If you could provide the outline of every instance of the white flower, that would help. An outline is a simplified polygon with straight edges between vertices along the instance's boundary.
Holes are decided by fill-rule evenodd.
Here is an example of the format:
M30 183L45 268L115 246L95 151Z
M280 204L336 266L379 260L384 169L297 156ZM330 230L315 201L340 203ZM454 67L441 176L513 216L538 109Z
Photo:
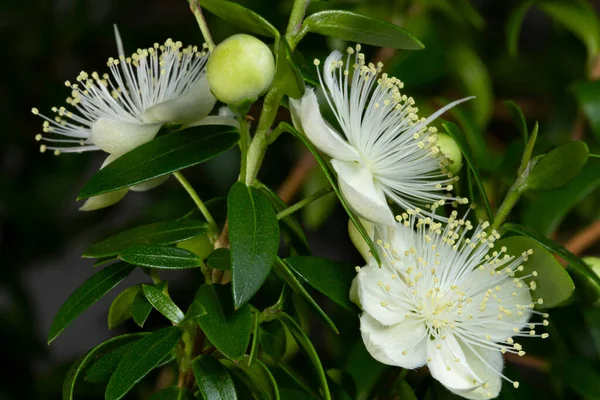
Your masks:
M472 234L466 233L474 228L469 221L457 219L455 210L445 227L428 219L417 218L416 212L402 214L395 227L375 227L372 231L382 259L381 269L371 256L366 266L358 270L351 297L363 310L360 320L362 338L369 353L381 363L412 369L427 364L432 376L454 393L469 399L483 399L496 397L500 390L503 377L517 388L519 384L502 375L504 353L525 354L521 345L513 338L522 336L547 338L548 334L537 334L535 327L549 322L528 323L530 316L536 313L529 290L536 287L533 281L528 285L524 280L533 276L515 276L515 272L524 270L522 265L531 252L515 257L506 255L507 249L503 248L499 251L490 250L499 235L495 232L486 235L487 222L479 225ZM365 247L358 243L363 252Z
M199 125L199 121L205 119L216 103L205 78L204 68L207 57L205 52L191 46L184 48L181 43L167 40L164 45L155 44L149 49L139 49L130 57L125 57L120 36L115 26L115 33L119 54L118 59L110 58L107 64L111 73L100 76L96 71L91 74L82 71L77 78L77 84L68 81L64 84L71 89L71 95L66 102L74 111L63 107L51 109L56 115L53 119L42 115L35 107L31 112L44 118L43 128L44 134L61 135L65 138L50 138L38 133L36 140L49 143L40 145L40 151L54 150L55 154L99 150L109 153L104 166L125 153L153 139L164 123L175 123ZM89 199L81 209L90 210L113 204L124 196L127 189ZM160 181L152 181L130 188L134 190L146 190L157 185Z
M454 179L442 171L441 166L448 162L439 152L436 142L435 128L427 128L428 124L450 108L471 98L459 100L444 107L426 119L419 119L413 99L401 93L402 82L384 73L380 75L382 65L366 64L359 45L356 52L349 47L346 62L342 61L342 54L336 50L326 59L322 74L317 70L327 101L344 134L337 133L322 117L316 97L312 90L307 90L300 100L290 99L294 122L320 150L332 158L332 165L338 175L340 189L346 200L358 214L369 221L389 225L394 223L394 217L386 201L386 196L404 209L414 209L423 204L430 209L422 213L433 216L432 210L448 201L467 199L451 198L447 192L451 191ZM315 65L319 66L319 60L315 60ZM354 54L354 63L350 61Z

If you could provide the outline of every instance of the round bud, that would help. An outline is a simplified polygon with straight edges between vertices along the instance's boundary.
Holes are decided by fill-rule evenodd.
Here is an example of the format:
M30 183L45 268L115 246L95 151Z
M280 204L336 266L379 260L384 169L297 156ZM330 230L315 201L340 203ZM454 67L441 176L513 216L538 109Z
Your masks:
M462 154L459 147L456 143L449 135L445 134L441 134L437 133L437 141L436 145L440 150L448 159L449 163L446 167L447 171L453 174L457 174L460 170L462 166Z
M209 58L206 69L207 79L212 92L221 101L227 104L237 105L254 101L269 88L274 77L275 71L275 62L271 50L260 40L252 36L244 34L237 34L230 37L221 43L214 49Z

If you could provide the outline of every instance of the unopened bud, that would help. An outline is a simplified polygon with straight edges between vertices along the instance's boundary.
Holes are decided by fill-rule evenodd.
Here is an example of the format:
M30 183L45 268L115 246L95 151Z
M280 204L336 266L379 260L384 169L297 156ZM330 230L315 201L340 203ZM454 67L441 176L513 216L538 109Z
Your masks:
M460 170L462 166L462 154L459 147L454 140L449 135L445 134L441 134L437 133L437 141L436 145L445 156L449 159L450 163L447 167L448 172L453 174L457 174Z

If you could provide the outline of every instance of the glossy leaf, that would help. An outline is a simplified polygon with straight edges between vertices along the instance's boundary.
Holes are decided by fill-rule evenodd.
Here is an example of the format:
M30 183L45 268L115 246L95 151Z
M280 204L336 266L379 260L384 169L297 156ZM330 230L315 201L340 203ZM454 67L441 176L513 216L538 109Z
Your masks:
M96 243L88 248L82 257L91 258L107 257L117 255L129 247L137 245L164 245L178 242L192 238L206 231L208 227L206 222L190 219L179 219L162 221L138 227L122 232Z
M275 38L279 38L279 33L275 27L257 13L234 2L222 0L202 0L201 6L216 15L220 18L236 26L248 31L256 34Z
M250 309L247 305L243 306L237 310L234 310L231 298L230 286L214 285L210 285L206 284L200 287L196 295L196 300L206 309L206 314L198 317L197 321L203 331L216 348L229 358L235 360L241 358L244 354L248 346L250 339L252 320Z
M218 248L213 251L208 257L206 261L207 266L211 268L225 271L226 270L231 270L231 263L230 250L226 248Z
M543 299L542 308L552 308L564 302L570 297L574 290L575 286L570 276L563 267L552 254L539 244L531 239L521 236L513 236L499 240L494 248L500 248L505 245L507 249L507 254L517 257L523 253L531 249L533 253L527 261L523 262L524 271L516 275L529 275L537 271L537 277L525 279L528 283L533 279L537 286L535 290L530 291L534 302L541 298Z
M119 258L131 264L150 268L165 269L182 269L197 268L202 265L202 261L200 257L190 251L183 249L174 247L158 245L136 245L128 248L119 255Z
M228 198L229 222L229 237L230 241L233 297L237 309L249 301L260 288L268 275L275 259L279 246L279 226L275 212L269 201L262 192L255 188L249 187L238 181L231 188Z
M187 389L176 386L172 386L167 388L166 388L159 391L150 396L149 400L195 400L192 392Z
M600 96L597 95L600 93L600 81L592 81L590 82L583 82L578 84L573 87L577 99L587 118L589 125L597 140L600 140Z
M583 142L577 141L567 143L552 150L536 163L526 179L526 184L529 188L541 190L547 190L557 188L566 184L574 178L587 162L589 153L588 146Z
M134 333L115 337L97 346L76 361L70 368L63 383L62 392L62 400L72 400L74 399L73 395L76 381L80 373L92 362L98 359L98 357L115 348L135 341L146 335L146 333Z
M189 321L197 321L197 319L201 316L206 314L207 313L204 307L197 299L194 299L194 300L190 305L185 315L184 319L181 323L185 323Z
M520 32L523 21L527 13L530 9L538 0L529 0L519 4L510 14L506 26L506 31L508 51L511 56L516 56L518 52L518 48Z
M318 257L306 256L287 257L286 261L291 268L301 277L314 288L322 293L341 306L351 311L355 310L355 306L349 299L350 288L353 280L356 275L355 268L350 264Z
M570 263L571 267L589 278L597 284L600 285L600 277L592 271L590 267L579 258L559 244L541 235L529 227L512 223L507 223L502 226L504 231L510 231L529 238L533 240L552 253L558 255Z
M90 365L86 370L84 378L86 382L97 383L107 383L123 357L131 348L136 342L132 340L99 357L94 361Z
M276 71L274 79L274 84L286 95L292 98L297 99L301 98L304 93L305 87L304 80L298 67L292 58L292 52L286 40L282 36L277 43L279 43L276 61Z
M77 317L100 299L130 274L135 267L121 262L116 264L109 266L101 270L88 279L78 288L73 292L61 307L55 316L48 334L48 343L50 343Z
M152 304L150 304L142 290L141 289L134 299L132 307L132 315L133 319L138 326L143 327L153 308ZM157 289L162 291L166 286L166 282L160 282L154 285Z
M249 356L244 356L240 361L236 363L229 360L219 360L226 367L249 388L257 400L279 400L280 398L277 383L268 368L259 360L257 360L248 366Z
M126 289L117 296L113 301L109 309L108 316L108 329L111 330L132 317L132 310L134 299L141 289L140 284Z
M123 358L109 381L106 389L105 396L105 400L119 400L129 392L133 386L137 383L156 367L164 358L168 356L179 341L183 333L181 329L177 327L167 327L154 332L146 336L137 342Z
M221 153L230 149L236 144L239 138L239 134L230 130L230 127L212 126L199 126L162 136L142 145L123 155L97 172L79 193L78 200L84 199L101 194L137 184L187 168L206 161Z
M193 360L192 366L198 387L205 399L216 400L236 400L237 396L234 384L232 379L225 367L219 361L208 355L202 355Z
M493 220L493 215L486 192L479 175L479 168L474 156L469 145L466 141L464 136L456 125L452 123L444 123L443 126L447 133L454 139L461 151L472 173L481 198L483 202L489 219Z
M260 324L259 339L261 347L268 355L277 360L283 357L286 351L286 333L285 328L279 320L272 321L268 321Z
M184 318L184 314L179 308L171 299L171 298L162 291L153 286L147 285L142 285L143 291L146 298L154 308L174 324L180 324Z
M320 384L323 396L327 400L331 399L329 388L326 376L319 357L312 343L297 322L285 313L281 316L280 321L285 324L294 338L305 352L313 367Z
M302 25L300 34L303 35L308 32L316 33L327 36L334 36L348 41L372 45L380 47L385 47L409 50L419 50L425 47L419 40L409 33L396 25L387 22L349 11L341 10L329 10L315 13L307 17Z

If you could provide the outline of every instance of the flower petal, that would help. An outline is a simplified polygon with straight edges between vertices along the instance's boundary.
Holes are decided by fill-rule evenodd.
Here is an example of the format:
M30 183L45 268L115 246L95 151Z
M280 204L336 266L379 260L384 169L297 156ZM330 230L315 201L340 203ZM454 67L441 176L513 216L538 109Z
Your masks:
M168 180L171 175L167 175L156 178L131 186L129 189L136 192L140 192L150 190L160 185Z
M313 90L307 89L301 99L297 100L290 98L290 105L292 110L293 120L300 119L301 128L312 143L320 150L335 159L346 161L356 161L360 159L358 151L341 137L338 133L331 129L323 118L320 111L316 96ZM298 127L296 120L294 124Z
M125 188L106 193L96 196L90 198L85 201L83 205L78 209L81 211L91 211L107 207L116 203L122 199L126 194L129 188ZM119 157L114 155L109 155L102 164L100 168L101 169Z
M211 112L215 105L216 99L211 92L207 81L205 75L194 83L180 96L153 106L144 111L142 116L143 120L149 123L157 123L172 122L185 124L200 120L205 117Z
M355 277L352 281L349 296L350 301L351 301L357 305L358 307L362 309L362 307L358 293L358 277Z
M394 225L395 221L394 217L387 203L383 190L377 187L373 180L373 176L369 169L359 163L342 161L334 159L332 162L333 167L338 174L339 184L343 196L356 213L366 220L376 223L387 225Z
M100 118L91 126L90 140L101 149L109 154L119 156L130 151L139 146L152 140L159 131L162 124L158 123L154 124L137 124L122 122L104 118Z
M503 365L502 354L497 350L487 349L471 344L472 350L464 342L457 340L455 336L447 333L445 339L428 340L427 346L428 364L432 376L452 392L468 399L487 399L495 397L499 394L502 384L500 375Z
M360 328L363 340L367 350L374 359L385 364L411 369L420 367L426 363L426 349L427 331L424 323L420 322L415 319L409 318L393 326L383 326L367 313L363 312L360 319Z
M371 258L370 253L370 249L367 243L357 229L354 224L350 219L348 222L348 230L350 238L352 242L356 248L361 254L364 260L367 261ZM372 240L374 237L374 225L368 221L360 220L360 221Z

